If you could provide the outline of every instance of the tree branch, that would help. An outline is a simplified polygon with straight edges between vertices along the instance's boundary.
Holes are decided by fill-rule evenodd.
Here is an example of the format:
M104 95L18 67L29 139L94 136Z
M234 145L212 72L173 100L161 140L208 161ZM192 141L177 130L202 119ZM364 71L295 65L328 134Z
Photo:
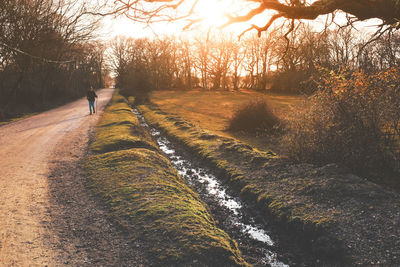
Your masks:
M228 21L220 27L222 28L235 23L242 23L248 21L267 10L275 11L276 13L268 22L264 27L258 27L253 25L243 32L256 29L260 35L260 32L268 30L274 21L278 18L285 18L289 20L313 20L321 15L334 14L335 11L340 10L354 17L359 21L374 18L382 19L384 25L394 28L400 27L400 7L399 0L317 0L309 5L306 0L287 0L283 1L275 0L241 0L243 1L259 3L259 6L250 10L247 14L240 16L236 16L228 15ZM115 0L115 4L121 4L116 8L116 12L121 12L131 19L147 23L151 23L155 21L171 21L188 18L195 13L194 8L198 0L193 5L191 11L183 11L184 15L179 15L172 16L165 11L168 10L175 10L183 4L192 0ZM201 20L198 18L193 18L189 20L189 27ZM157 7L155 3L161 3Z

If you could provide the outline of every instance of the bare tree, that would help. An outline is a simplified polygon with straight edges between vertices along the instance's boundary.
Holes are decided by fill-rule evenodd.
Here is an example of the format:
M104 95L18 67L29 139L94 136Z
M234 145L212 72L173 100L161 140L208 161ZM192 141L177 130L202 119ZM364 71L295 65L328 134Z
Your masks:
M382 69L390 67L398 67L400 64L400 36L397 32L395 33L388 33L381 38L377 43L377 45L374 50L376 53L376 57L381 60L380 61L380 69Z
M247 72L248 82L246 85L247 88L255 88L255 83L256 71L259 59L259 54L258 52L260 44L259 39L254 36L252 36L246 40L245 41L246 53L247 51L246 56L244 60L244 70Z
M335 69L339 69L343 67L350 68L354 67L355 61L357 54L357 41L353 32L352 28L348 28L339 31L335 31L331 33L329 40L330 49L331 53L331 61Z
M55 1L47 0L5 0L0 2L0 100L3 111L2 117L9 116L5 114L19 113L37 108L56 101L62 102L74 97L81 96L87 88L92 81L93 75L97 75L93 62L86 55L92 53L92 49L85 45L95 31L97 18L91 19L86 17L84 5L72 0ZM16 103L23 107L17 110L13 110Z
M232 50L232 40L225 36L221 35L219 36L215 36L209 39L212 39L211 46L211 54L210 52L211 57L209 63L209 72L212 77L213 83L212 89L217 89L221 88L221 89L225 90L227 85L227 75L230 68L232 62L231 58Z
M124 76L124 72L126 69L129 62L132 61L133 54L132 53L132 47L134 43L134 39L118 36L111 42L110 47L110 51L108 59L110 63L112 68L116 74L117 78L117 85L122 81L118 80Z
M185 88L189 89L190 91L193 87L193 82L192 75L193 77L192 71L194 67L194 60L193 56L194 52L191 48L191 44L189 40L181 40L180 43L180 47L182 63L183 75L185 80L184 84Z
M197 53L195 54L196 56L196 61L195 65L198 70L200 71L201 79L201 84L202 88L207 90L209 88L208 84L209 64L208 65L210 58L210 46L209 37L207 36L206 38L202 37L197 37L196 40L196 49Z
M239 88L240 75L240 71L243 65L242 63L246 56L246 48L240 46L238 42L233 41L232 44L232 76L233 90L237 91Z

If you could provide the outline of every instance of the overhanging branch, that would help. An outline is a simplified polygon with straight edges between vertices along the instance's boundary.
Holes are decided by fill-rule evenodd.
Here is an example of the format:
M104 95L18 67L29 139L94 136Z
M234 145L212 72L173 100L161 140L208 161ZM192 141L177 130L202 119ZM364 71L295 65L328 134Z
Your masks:
M238 0L236 1L254 2L259 3L259 6L251 10L247 14L240 16L236 16L228 15L228 20L221 28L231 24L246 22L268 10L276 12L264 27L258 27L253 25L244 32L254 29L260 32L268 30L274 21L278 18L285 18L289 20L313 20L322 15L333 14L335 11L340 10L352 16L356 17L358 21L374 18L382 19L383 24L396 28L395 25L400 26L400 4L398 0L318 0L309 5L306 0L288 0L284 1L272 0ZM117 12L121 12L134 20L146 23L151 23L155 21L172 21L182 19L189 19L190 26L202 19L191 17L195 13L194 11L197 1L189 0L115 0ZM194 3L191 10L183 11L182 9L180 15L171 16L166 10L176 10L184 4L184 3ZM153 4L161 3L157 6Z

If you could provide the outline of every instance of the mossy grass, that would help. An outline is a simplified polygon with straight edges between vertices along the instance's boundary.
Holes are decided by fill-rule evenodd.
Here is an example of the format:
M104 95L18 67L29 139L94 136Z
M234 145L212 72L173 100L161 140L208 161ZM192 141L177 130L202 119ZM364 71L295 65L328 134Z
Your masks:
M243 169L239 168L235 165L235 161L228 155L239 155L236 161L241 160L244 166L246 163L257 164L261 166L271 159L279 158L279 156L270 151L260 151L250 146L232 138L218 136L194 126L187 122L180 121L179 118L169 116L156 108L155 106L150 107L143 105L138 107L149 123L160 128L173 138L181 142L210 163L217 169L223 173L223 177L228 178L241 193L244 196L262 201L262 196L267 194L273 196L266 189L262 187L264 181L251 177L247 177ZM283 214L278 214L280 210L275 208L278 200L274 198L275 202L274 208L270 210L277 213L276 216L282 217ZM278 202L285 202L285 198Z
M305 177L280 177L274 174L267 178L259 175L252 175L251 172L258 168L263 169L271 162L278 162L282 159L272 151L260 151L235 139L212 134L172 115L166 114L155 106L142 105L138 107L140 111L145 117L147 122L163 130L167 135L181 143L200 156L225 179L240 193L243 198L253 204L255 203L266 216L280 223L285 222L286 228L290 227L295 231L303 232L304 236L296 233L300 238L306 236L311 239L317 237L335 222L335 213L331 211L313 210L312 201L304 198L301 202L293 196L299 192L305 191L314 179ZM287 194L286 185L293 190L292 194Z
M206 131L179 117L161 110L155 104L138 107L147 122L161 130L170 137L201 157L212 169L234 189L241 194L242 199L251 205L255 204L268 220L275 220L282 234L290 237L290 244L295 244L321 260L321 266L325 263L330 266L368 265L372 262L399 262L388 259L388 253L398 253L398 247L394 246L397 241L393 238L392 223L397 216L400 205L398 194L389 191L350 173L345 169L335 164L330 164L323 166L294 162L271 151L260 151L233 138L220 136ZM382 247L381 239L384 234L389 244ZM382 218L378 222L375 218Z
M96 127L96 136L91 146L91 151L95 153L101 153L138 147L144 147L156 150L157 146L152 140L149 134L139 127L139 122L137 118L132 115L132 111L123 97L118 94L115 94L112 99L109 106L106 109L99 123Z
M120 96L115 95L96 129L95 139L91 146L92 153L88 158L85 165L91 188L104 202L109 209L112 217L124 228L128 231L135 231L143 247L154 266L244 266L248 265L242 258L236 242L223 231L217 227L216 223L199 197L185 182L162 153L157 149L153 149L154 143L145 131L141 130L138 121ZM130 145L133 139L144 142L150 147L138 147L120 146L126 139Z

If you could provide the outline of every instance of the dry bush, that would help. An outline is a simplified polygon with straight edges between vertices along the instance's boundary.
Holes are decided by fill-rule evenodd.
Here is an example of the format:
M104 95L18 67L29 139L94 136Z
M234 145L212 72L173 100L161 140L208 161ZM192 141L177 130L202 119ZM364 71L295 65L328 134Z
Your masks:
M256 100L251 100L241 106L239 106L230 120L229 123L228 129L232 131L242 131L255 133L256 132L261 132L270 133L274 132L277 128L279 124L279 119L275 115L269 106L265 99L254 99Z
M287 144L288 152L291 156L299 160L320 163L336 162L341 163L360 173L375 176L384 172L398 172L400 168L400 72L396 69L390 69L373 75L368 75L362 72L349 73L344 71L340 73L327 73L319 86L319 91L312 96L306 106L298 112L297 119L290 121L284 143Z

